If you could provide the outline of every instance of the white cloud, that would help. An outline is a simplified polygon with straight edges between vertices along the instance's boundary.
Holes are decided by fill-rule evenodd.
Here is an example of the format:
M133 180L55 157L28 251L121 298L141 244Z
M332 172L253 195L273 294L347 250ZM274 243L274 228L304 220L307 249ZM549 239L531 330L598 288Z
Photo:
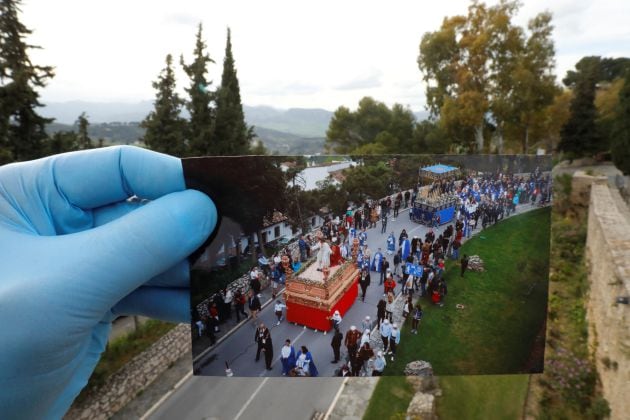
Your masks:
M342 104L354 108L363 95L370 95L389 104L400 102L420 111L424 104L424 86L416 61L420 39L423 33L438 29L444 17L466 13L469 2L465 0L426 2L403 0L388 4L374 0L323 1L306 3L288 0L204 2L194 0L160 1L139 0L98 2L79 0L24 0L22 21L35 32L29 41L45 48L31 53L34 62L56 66L57 75L42 92L43 101L96 100L125 100L131 102L153 99L154 93L151 83L163 67L165 54L172 53L178 64L181 53L190 62L197 23L202 22L209 53L216 62L209 70L215 85L219 82L227 27L232 29L233 47L244 104L265 104L282 107L319 107L335 109ZM548 9L554 14L558 80L584 55L630 55L630 28L625 21L630 14L630 3L616 0L553 0L527 0L518 17L518 22L523 25L538 12ZM179 68L177 74L180 89L188 82Z

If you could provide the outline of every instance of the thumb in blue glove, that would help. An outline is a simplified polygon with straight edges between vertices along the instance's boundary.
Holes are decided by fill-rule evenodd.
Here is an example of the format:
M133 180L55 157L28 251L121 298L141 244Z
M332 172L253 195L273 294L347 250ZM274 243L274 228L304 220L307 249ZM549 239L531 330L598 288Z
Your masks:
M181 163L179 159L138 148L115 147L66 154L0 167L0 344L0 413L2 418L61 418L90 377L106 344L112 321L117 315L138 314L174 321L188 321L190 316L188 256L205 241L214 228L217 219L216 208L207 196L197 191L185 189ZM132 196L144 200L128 200Z

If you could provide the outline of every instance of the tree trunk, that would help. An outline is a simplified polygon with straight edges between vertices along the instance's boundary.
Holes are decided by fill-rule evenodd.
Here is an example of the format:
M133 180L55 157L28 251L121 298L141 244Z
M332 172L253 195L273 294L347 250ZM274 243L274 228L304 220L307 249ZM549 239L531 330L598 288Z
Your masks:
M503 151L504 140L503 131L502 124L501 124L497 126L496 136L497 138L497 153L502 155Z
M484 143L483 130L483 124L480 124L475 127L475 142L477 150L475 151L478 153L483 152Z
M527 125L526 124L525 129L524 144L524 148L523 153L526 154L528 153L529 145L529 126Z

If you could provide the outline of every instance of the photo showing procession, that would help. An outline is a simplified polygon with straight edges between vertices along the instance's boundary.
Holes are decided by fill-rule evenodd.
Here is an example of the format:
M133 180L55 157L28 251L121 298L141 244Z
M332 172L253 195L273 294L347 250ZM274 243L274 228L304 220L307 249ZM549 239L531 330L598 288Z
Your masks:
M439 375L529 373L542 372L548 287L550 223L550 205L552 201L551 160L549 156L503 156L499 155L449 156L410 155L374 156L258 156L191 158L183 160L188 186L205 191L219 207L220 224L203 248L192 256L191 287L193 362L195 375L282 377L414 375L426 370Z

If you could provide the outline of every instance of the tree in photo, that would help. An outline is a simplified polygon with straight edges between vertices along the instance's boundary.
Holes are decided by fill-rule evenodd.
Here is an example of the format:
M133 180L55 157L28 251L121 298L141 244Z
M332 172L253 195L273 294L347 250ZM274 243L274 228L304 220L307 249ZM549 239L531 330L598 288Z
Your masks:
M562 129L561 134L561 139L557 149L567 154L570 159L593 155L593 154L606 149L606 145L601 141L596 123L597 113L594 100L595 98L598 68L594 63L588 67L584 68L574 87L573 94L573 99L570 106L570 116L567 122Z
M213 154L218 155L236 155L247 154L250 150L250 142L253 137L253 132L252 128L248 128L245 121L236 69L232 52L231 35L230 29L228 27L224 63L221 84L216 95L216 116L214 138Z
M411 110L396 103L390 110L384 103L377 101L370 97L362 98L356 111L350 111L347 107L341 106L335 111L329 125L326 135L326 145L327 149L336 153L362 155L373 154L396 153L402 150L410 152L414 149L413 143L413 134L415 119Z
M37 109L43 105L39 101L39 95L36 89L44 87L49 79L54 76L53 68L49 66L43 66L32 64L27 51L38 47L28 44L25 38L33 32L26 27L19 21L20 5L20 0L3 0L0 4L0 158L3 162L28 160L43 156L46 150L45 142L47 138L44 126L53 121L38 114Z
M186 121L181 116L183 101L176 92L176 82L174 72L172 65L172 57L170 54L166 56L166 66L161 72L156 81L152 83L153 87L157 91L154 103L154 109L142 122L140 126L146 130L142 140L150 149L160 152L180 157L186 155L186 148L185 133Z
M626 175L630 175L630 70L626 72L625 83L619 93L619 99L614 132L611 143L611 150L612 158L616 166Z
M193 54L194 58L191 64L186 64L181 56L181 64L190 81L190 85L186 90L189 96L186 106L190 114L190 118L186 132L188 143L188 155L210 155L214 153L213 135L215 127L215 113L212 105L215 99L215 92L210 89L211 82L206 79L208 63L215 63L205 51L206 45L202 36L202 26L200 22L197 30L195 48Z
M80 150L90 149L94 147L88 133L89 122L84 111L78 118L75 124L78 128L78 133L76 137L76 148Z
M484 2L472 1L466 16L446 17L439 30L423 34L418 61L419 68L427 85L426 91L427 105L433 119L437 119L440 125L454 141L468 151L491 151L486 138L489 133L493 133L497 152L503 152L505 142L515 140L504 138L505 134L514 132L513 125L521 125L525 140L516 142L523 149L529 148L529 126L538 118L545 118L537 111L552 103L555 92L555 86L553 73L555 52L551 35L552 31L551 18L548 13L541 13L530 21L527 30L512 23L521 5L517 0L503 0L489 8Z

